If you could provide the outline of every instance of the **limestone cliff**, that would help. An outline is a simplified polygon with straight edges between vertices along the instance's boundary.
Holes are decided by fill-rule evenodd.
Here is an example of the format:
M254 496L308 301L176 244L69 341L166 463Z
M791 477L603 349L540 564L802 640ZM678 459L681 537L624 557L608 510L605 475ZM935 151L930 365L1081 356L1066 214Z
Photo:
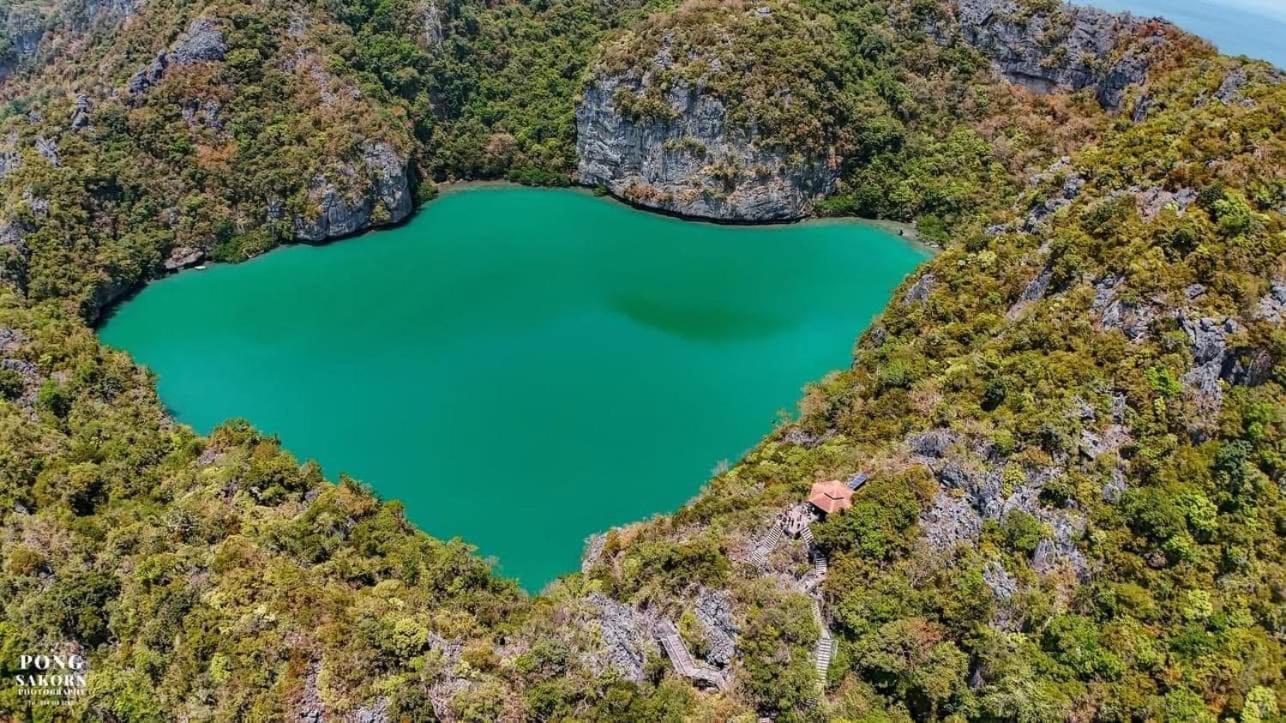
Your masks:
M315 179L308 192L309 208L294 217L292 222L295 238L307 242L319 242L351 234L375 225L400 222L412 211L412 200L406 173L407 161L385 142L370 142L365 145L359 162L344 165L339 181L323 175ZM350 188L345 190L340 183L347 183Z
M725 102L697 87L678 83L666 95L666 107L660 113L638 113L622 108L622 100L641 93L643 82L612 75L595 78L584 92L576 112L577 124L578 182L606 188L614 195L637 205L687 216L718 220L755 222L793 220L809 215L814 200L830 191L838 178L838 165L763 143L754 131L731 126Z
M779 2L750 7L698 1L671 15L653 17L607 44L594 64L576 105L577 182L604 188L630 203L666 212L721 221L754 222L789 221L810 215L815 201L833 191L840 173L836 126L834 57L824 52L830 37L806 10Z
M990 58L1001 75L1036 92L1047 93L1058 89L1071 90L1091 88L1102 105L1113 110L1119 109L1127 86L1145 81L1149 68L1175 28L1164 21L1111 13L1095 8L1057 3L1046 9L1025 6L1017 0L957 0L955 6L960 38Z

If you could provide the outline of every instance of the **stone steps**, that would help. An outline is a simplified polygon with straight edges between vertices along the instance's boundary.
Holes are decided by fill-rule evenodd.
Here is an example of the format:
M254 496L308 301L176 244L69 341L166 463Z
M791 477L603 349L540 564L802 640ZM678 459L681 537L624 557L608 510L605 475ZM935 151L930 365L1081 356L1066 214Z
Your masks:
M828 572L828 560L815 546L810 553L812 558L814 573L819 577L824 579Z
M750 560L752 564L762 568L767 564L767 559L769 555L782 540L784 536L784 532L779 524L774 524L771 530L754 547L750 555Z
M829 638L819 639L816 651L816 669L824 685L826 681L829 667L834 651L834 640Z
M835 641L822 615L820 604L814 600L813 611L819 630L819 636L815 650L815 666L824 688L826 682L828 669L835 650Z

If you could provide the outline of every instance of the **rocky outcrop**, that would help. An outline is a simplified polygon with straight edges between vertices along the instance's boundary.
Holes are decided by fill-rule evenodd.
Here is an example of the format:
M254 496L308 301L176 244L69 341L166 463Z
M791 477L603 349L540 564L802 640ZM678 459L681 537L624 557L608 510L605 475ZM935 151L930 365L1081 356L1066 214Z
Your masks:
M731 124L723 100L684 82L676 82L665 95L664 108L639 111L621 106L644 90L644 81L616 75L601 75L590 82L576 108L578 168L575 176L580 183L604 188L625 201L648 208L693 217L725 221L764 222L800 219L811 212L814 201L832 190L838 177L838 162L808 157L789 149L762 145L754 132Z
M182 67L202 62L222 61L227 50L225 40L217 22L213 18L199 17L192 21L185 32L166 50L159 52L148 65L136 72L128 81L127 88L130 95L138 95L145 92L162 79L171 67Z
M363 149L360 162L344 166L339 174L349 189L343 189L337 181L325 175L317 176L309 190L308 197L313 209L292 219L294 234L298 240L315 243L349 235L375 225L400 222L411 213L412 202L406 170L408 162L390 145L383 142L368 142Z
M4 80L22 67L39 61L44 39L55 30L79 34L101 24L118 22L134 14L141 0L57 0L53 2L25 3L7 3L0 7L0 37L7 41L8 52L0 57L0 81ZM67 52L63 43L59 52Z
M80 92L76 98L72 115L69 121L70 127L74 130L79 130L86 127L90 124L90 114L93 109L93 105L88 95Z
M990 57L1001 76L1036 92L1047 93L1060 89L1069 90L1092 89L1102 106L1119 111L1127 87L1145 80L1158 48L1164 44L1167 25L1159 20L1142 20L1126 14L1114 14L1093 8L1059 3L1050 12L1022 6L1015 0L956 0L956 13L961 39Z
M1197 200L1198 194L1193 188L1181 188L1175 191L1168 191L1163 188L1152 188L1134 191L1137 206L1141 216L1146 220L1152 221L1165 209L1169 208L1181 215Z
M1140 342L1149 332L1150 328L1158 313L1157 306L1149 301L1129 297L1125 292L1124 279L1117 274L1108 274L1094 283L1094 294L1091 311L1097 321L1096 325L1101 330L1119 330L1132 342Z
M913 304L923 302L932 292L937 284L936 276L931 272L926 272L917 278L913 284L907 288L902 298L902 303L907 304Z
M171 47L168 56L171 64L180 67L200 62L218 61L223 59L227 49L224 37L216 21L207 17L198 17L190 23L185 33L181 35Z
M163 263L163 268L168 272L173 272L194 266L200 263L204 258L204 252L200 249L184 246L180 246L173 249L169 255Z
M581 570L582 574L588 574L600 560L606 545L607 537L606 533L594 533L587 538L581 562Z
M588 601L597 608L603 663L631 681L640 682L644 679L644 666L646 659L646 641L650 640L650 622L633 608L600 593L589 595Z
M913 454L923 458L939 459L944 457L948 450L958 442L956 435L946 429L939 428L912 435L907 438L907 444Z
M932 549L945 553L960 544L972 544L979 538L985 521L1001 521L1014 512L1028 513L1045 525L1048 533L1038 544L1032 558L1033 569L1045 575L1067 568L1082 580L1089 572L1089 563L1077 544L1085 528L1085 518L1076 510L1050 507L1040 502L1040 494L1047 484L1063 472L1058 468L1028 469L1016 480L1010 478L1001 467L989 465L977 466L952 460L935 467L940 490L932 506L921 515L920 524L926 541Z
M1213 412L1221 408L1223 393L1220 382L1241 386L1254 386L1264 383L1271 373L1274 363L1272 356L1266 349L1234 343L1234 337L1244 331L1244 327L1232 318L1196 317L1182 311L1178 315L1179 326L1189 338L1193 359L1192 366L1183 378L1199 407Z
M1281 323L1286 316L1286 280L1273 280L1270 291L1260 300L1255 310L1255 316L1271 323Z
M19 137L16 132L11 132L2 146L0 146L0 179L4 178L21 167L21 155L18 149Z
M444 23L444 14L435 0L429 0L418 7L418 15L420 23L420 30L418 38L423 47L430 48L440 45L445 36Z
M733 606L731 593L725 590L716 591L703 588L698 593L695 603L696 617L701 626L707 645L706 661L721 667L731 666L736 653L737 640L740 632L733 618Z

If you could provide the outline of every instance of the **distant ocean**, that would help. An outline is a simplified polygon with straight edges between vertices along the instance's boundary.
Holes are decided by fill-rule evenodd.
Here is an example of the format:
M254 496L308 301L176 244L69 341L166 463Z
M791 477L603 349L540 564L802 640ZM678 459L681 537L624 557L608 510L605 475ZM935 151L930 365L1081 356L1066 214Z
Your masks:
M1270 61L1280 68L1286 68L1286 0L1072 0L1079 4L1091 5L1114 11L1128 11L1137 15L1165 17L1186 30L1210 40L1223 53L1231 55L1245 55Z

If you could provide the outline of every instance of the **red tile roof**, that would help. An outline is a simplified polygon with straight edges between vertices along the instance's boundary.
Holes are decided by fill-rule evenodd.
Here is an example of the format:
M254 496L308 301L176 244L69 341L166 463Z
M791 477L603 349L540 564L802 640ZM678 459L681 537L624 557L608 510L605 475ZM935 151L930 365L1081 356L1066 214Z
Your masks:
M808 501L823 512L829 514L850 508L852 504L853 491L841 482L833 480L824 482L816 483L812 486Z

